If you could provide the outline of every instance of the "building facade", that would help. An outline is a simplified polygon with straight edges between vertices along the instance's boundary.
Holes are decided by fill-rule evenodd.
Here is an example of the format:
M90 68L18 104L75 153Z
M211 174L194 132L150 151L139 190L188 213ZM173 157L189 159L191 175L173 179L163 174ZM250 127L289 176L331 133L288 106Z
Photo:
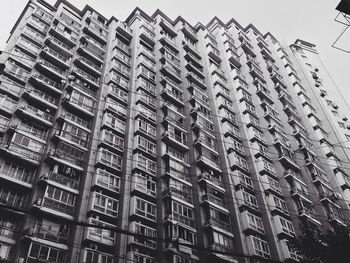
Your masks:
M182 17L172 20L158 9L151 17L137 7L125 21L105 17L88 5L81 11L67 1L60 0L53 6L41 0L30 0L14 26L1 58L6 67L0 78L0 136L0 262L108 263L131 262L143 263L166 262L183 263L214 262L297 262L302 258L287 246L287 241L300 233L299 226L302 221L327 230L336 224L347 225L350 218L349 150L344 146L350 135L350 123L331 99L332 87L319 60L315 45L299 39L291 46L283 46L271 33L263 34L253 25L243 27L233 19L226 23L216 18L206 25L191 25Z

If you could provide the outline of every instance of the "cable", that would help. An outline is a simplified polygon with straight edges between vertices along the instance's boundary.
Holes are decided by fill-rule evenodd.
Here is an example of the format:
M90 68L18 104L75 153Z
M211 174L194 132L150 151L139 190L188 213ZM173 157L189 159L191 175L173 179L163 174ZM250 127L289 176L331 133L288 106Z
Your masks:
M140 96L145 96L154 100L162 102L166 102L166 100L162 100L160 99L154 98L151 96L137 92L132 91L128 91L128 92L137 94ZM245 123L238 120L235 120L236 122L242 124L247 125L250 123ZM126 109L129 109L135 111L142 111L140 110L135 109L127 107L126 107L123 105ZM315 140L308 138L309 141L313 141L317 143L320 143L320 140ZM215 116L219 118L225 118L227 117L218 116L220 115L211 114L211 116ZM98 111L102 111L105 109L101 109L93 107L93 108L90 109L94 109ZM23 86L18 86L21 87L24 91L27 90L31 90L33 89L27 88L23 88ZM193 108L184 106L181 108L187 108L191 110L195 109ZM258 128L264 130L269 130L268 128L260 127ZM284 131L285 135L295 136L294 135L294 134L285 133ZM156 116L154 117L163 118L163 116L154 115ZM328 147L326 146L319 146L321 147L316 147L316 149L319 148ZM101 99L99 100L94 100L97 101L106 101L105 99ZM9 84L13 85L13 83L6 83ZM215 131L214 131L216 133L220 133ZM4 81L3 83L5 83Z
M149 236L132 232L125 230L120 229L116 227L111 227L91 224L74 220L69 222L71 223L69 224L84 227L94 228L101 229L110 230L120 234L124 234L124 235L136 237L145 240L152 240L163 243L167 244L171 243L177 246L183 246L202 251L218 254L225 255L242 257L249 258L254 258L254 256L242 254L231 251L227 252L220 250L216 250L187 243L176 241L171 240L163 238ZM8 209L19 212L27 214L31 214L34 212L18 209L13 209L12 207L8 207L1 205L0 206L3 209ZM278 261L263 259L263 261L272 262L280 262Z

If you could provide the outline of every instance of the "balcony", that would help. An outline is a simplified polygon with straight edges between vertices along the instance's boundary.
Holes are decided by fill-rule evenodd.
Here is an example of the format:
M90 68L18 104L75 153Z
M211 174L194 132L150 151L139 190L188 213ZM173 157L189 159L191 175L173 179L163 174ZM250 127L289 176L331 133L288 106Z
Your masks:
M144 40L147 44L153 47L155 44L155 35L154 31L150 30L145 24L141 24L140 29L140 38Z
M291 196L294 198L300 198L304 200L309 203L312 203L311 198L308 192L307 192L300 188L296 187L292 187L291 191L290 192Z
M192 61L186 63L186 68L189 72L193 72L194 73L199 77L202 79L206 78L205 77L202 67L202 66L198 68Z
M77 63L77 65L83 68L86 72L95 76L96 77L102 76L101 75L101 66L88 59L84 57L80 56L75 59L75 63Z
M227 208L226 202L225 201L225 197L223 193L221 198L212 194L208 193L205 193L202 197L202 204L206 203L223 211L227 213L229 213L229 211Z
M50 37L46 39L45 44L51 48L55 50L59 50L60 53L64 53L62 54L66 57L70 57L73 56L73 49L68 45L67 45L61 41L54 37Z
M264 83L266 83L263 73L263 71L258 66L251 64L249 68L250 68L249 73L253 76L251 77L256 78L258 79Z
M256 56L255 51L254 53L254 48L250 42L246 40L242 39L241 46L242 48L245 52L246 53L254 57Z
M252 234L259 234L264 235L265 233L263 222L261 218L247 211L243 211L242 213L241 211L241 216L242 220L243 230L247 235Z
M79 77L97 89L99 88L100 84L100 79L94 77L82 70L75 67L72 72L79 76Z
M95 22L96 21L91 20L89 24L85 24L83 31L89 34L94 38L99 40L99 42L104 43L106 43L108 40L108 31Z
M188 51L185 55L185 59L189 62L191 62L193 66L197 67L198 69L202 70L203 66L201 60L201 59L189 52Z
M131 40L133 36L133 34L132 30L126 25L127 24L121 21L118 21L117 24L116 29L117 33L121 35L124 38L129 41Z
M198 178L198 184L200 184L205 190L208 186L210 187L224 193L225 192L224 185L223 183L220 175L217 175L211 174L207 172L204 172L200 174Z
M69 204L65 203L63 203L54 199L47 197L44 196L37 199L34 204L35 207L41 210L54 215L58 217L62 217L66 219L73 220L75 212L76 212L75 207Z
M294 171L290 169L289 169L284 172L284 178L292 185L296 184L294 183L296 182L306 187L307 185L302 181L301 176L299 173L297 173Z
M30 189L31 187L32 189L32 185L34 178L33 174L25 172L19 173L21 172L12 172L11 170L7 171L0 170L0 178L7 180L9 182L17 184L25 187Z
M291 239L295 238L295 233L294 228L292 222L278 215L274 215L272 221L275 226L277 234L278 237L282 239L287 238L287 239Z
M313 223L319 226L323 225L322 224L319 220L316 219L317 217L316 213L312 210L304 207L298 209L299 216L300 218L308 220L308 221Z
M199 87L204 90L208 89L207 88L207 87L204 81L198 77L198 76L191 72L188 72L186 75L186 76L189 80L192 84L192 82L196 84Z
M187 59L186 56L187 55L193 55L191 56L200 61L201 57L199 53L195 44L188 41L182 41L182 46L183 44L184 49L187 53L185 56L186 60Z
M207 167L208 168L220 173L222 172L219 161L219 159L215 160L213 160L207 156L201 155L197 158L196 162L198 165Z
M256 93L258 96L271 104L274 104L274 100L271 96L269 91L268 90L264 85L260 84L259 84L255 86L257 87L257 89Z
M21 106L17 108L17 111L22 114L26 117L28 117L33 120L40 123L45 125L46 126L50 126L52 125L54 120L54 116L53 115L46 112L40 110L32 106L28 105L26 106Z
M335 176L336 178L338 183L343 190L346 189L350 189L350 178L347 177L349 176L344 173L338 170L335 172Z
M40 180L47 182L55 186L63 188L61 187L69 188L65 190L74 192L74 193L78 194L79 185L79 181L76 179L65 176L58 173L52 172L51 172L43 174L40 178ZM76 190L74 191L71 190Z
M292 155L288 153L280 153L279 158L279 160L288 170L289 168L295 171L299 171L300 170L300 166L295 162L293 155Z
M199 137L194 141L193 145L196 146L204 147L209 150L215 153L215 154L219 154L217 150L217 147L215 143L210 143L206 140L203 138ZM212 138L213 140L215 139L213 138Z
M172 38L164 34L160 39L159 41L164 45L168 46L173 52L178 53L179 51L177 47L176 48L175 37Z
M63 94L62 93L63 85L39 73L36 73L31 76L31 77L36 83L53 92L57 95Z
M86 231L84 236L84 240L85 238L103 245L110 246L112 247L115 243L116 239L116 234L113 230L101 229L92 227L90 228L86 228ZM102 226L107 227L111 229L115 228L115 225L104 222L91 217L88 220L89 224L98 226Z
M162 96L172 101L178 105L180 106L184 106L184 101L183 94L182 90L178 90L177 88L173 88L173 86L169 84L166 84L162 91Z
M189 148L186 144L186 137L178 135L173 132L166 131L163 135L162 138L162 140L166 143L170 144L184 151L188 151L189 149Z
M227 52L226 53L229 60L232 64L239 68L241 67L241 63L240 58L235 52L231 50L227 50Z
M54 242L61 243L66 243L68 240L69 234L69 230L63 231L57 230L56 226L52 228L48 225L35 224L35 225L28 228L24 230L24 235L28 238L33 239L33 241L37 241L38 239L42 239ZM64 225L60 225L63 230L66 226Z
M207 49L209 57L211 57L216 63L220 64L221 60L220 54L219 50L212 45L213 44L208 44L207 47Z
M85 159L85 158L84 154L81 158L74 156L70 155L67 153L59 149L56 149L52 148L49 153L49 155L48 157L54 161L64 165L66 165L75 169L79 171L83 171L83 167ZM77 151L81 151L71 145L68 145L75 150L76 149Z
M39 66L47 72L48 73L44 75L51 75L51 77L58 79L61 81L66 78L67 74L67 70L63 70L56 66L45 60L38 60L37 64Z
M206 228L210 227L216 229L221 230L221 233L223 230L225 234L229 236L233 237L231 224L230 223L219 219L220 218L210 217L206 223L204 227Z
M68 58L61 55L57 52L50 48L46 46L45 45L42 49L42 56L47 60L65 69L68 69L70 66L70 57L68 60Z
M275 72L273 73L271 73L270 76L271 80L280 85L283 87L287 87L287 86L284 80L283 79L283 78L279 73Z
M51 27L50 32L50 34L59 39L65 44L69 46L75 46L78 39L77 40L77 36L69 33L63 29L58 25Z
M79 50L83 51L84 53L85 54L93 59L99 63L102 64L104 63L104 55L105 51L104 50L104 46L97 46L94 41L89 37L86 35L84 35L83 38L86 39L87 42L86 43L82 42L79 46Z

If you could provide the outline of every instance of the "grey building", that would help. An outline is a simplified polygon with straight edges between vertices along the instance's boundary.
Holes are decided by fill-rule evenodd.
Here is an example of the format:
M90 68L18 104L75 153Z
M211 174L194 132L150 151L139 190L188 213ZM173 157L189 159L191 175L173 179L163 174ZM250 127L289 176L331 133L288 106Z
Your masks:
M287 240L300 233L299 224L304 221L326 230L336 224L347 225L349 219L350 185L348 177L349 151L343 142L350 139L350 123L330 97L334 87L327 81L325 69L319 64L315 45L299 39L290 46L283 46L271 33L263 34L253 25L243 27L233 19L226 23L215 17L206 25L191 25L182 17L172 20L158 9L151 17L137 7L125 21L105 17L88 5L81 11L67 1L59 0L53 6L41 0L30 0L15 24L1 57L6 66L0 78L0 182L0 261L20 263L48 262L53 263L109 263L130 262L143 263L164 262L185 263L208 262L297 262L302 257L287 246Z

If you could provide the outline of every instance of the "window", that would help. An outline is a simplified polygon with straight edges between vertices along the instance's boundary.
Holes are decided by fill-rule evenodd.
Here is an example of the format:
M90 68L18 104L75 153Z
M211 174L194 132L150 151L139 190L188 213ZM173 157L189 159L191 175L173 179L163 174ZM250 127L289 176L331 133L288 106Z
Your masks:
M83 119L74 114L67 112L65 112L64 117L76 123L76 124L86 128L89 129L90 125L90 122Z
M251 236L252 242L253 242L254 250L255 254L259 256L261 256L265 258L270 258L270 256L269 247L267 242L257 237L253 236Z
M127 111L126 107L115 100L109 97L107 97L106 102L106 108L120 115L125 117L127 113Z
M116 235L114 231L106 229L104 229L96 227L90 227L92 228L88 228L88 234L90 238L90 239L99 241L103 243L108 245L112 245L114 244ZM109 224L100 220L98 220L94 218L90 218L89 220L90 222L89 223L93 225L99 226L112 227L110 228L115 227L111 224Z
M277 210L279 210L284 213L288 215L289 214L288 209L288 208L285 201L275 196L273 196L273 198L274 206L275 206Z
M156 134L156 130L155 127L146 121L142 119L139 119L138 122L138 130L140 130L144 132L154 138L155 138Z
M13 137L12 141L15 145L23 147L29 150L34 152L41 153L43 150L45 146L44 144L34 140L28 137L18 133L15 133Z
M135 179L134 178L135 188L144 193L153 197L156 197L156 183L153 179L152 176L138 173L134 173Z
M115 217L118 215L119 202L116 200L108 196L106 196L100 193L94 192L93 195L93 209L112 216Z
M112 128L117 130L123 133L125 132L125 126L126 126L125 122L118 117L118 116L111 113L107 113L105 116L105 124L111 127Z
M121 151L123 151L124 147L124 139L110 131L105 129L103 129L101 135L102 139L101 140L107 144Z
M294 228L292 222L288 220L281 217L278 217L280 222L281 226L283 232L289 235L294 236L295 234Z
M188 226L193 227L194 227L194 213L193 209L177 202L173 201L172 200L172 204L171 211L170 212L173 218L172 219Z
M156 205L152 203L146 201L137 197L134 198L136 199L135 214L147 218L153 221L157 220L156 219Z
M134 159L136 166L137 167L144 171L153 175L155 175L156 171L156 162L153 161L142 155L143 154L137 153L139 154L134 155Z
M0 172L2 174L28 183L32 182L34 173L35 173L35 170L30 170L14 163L6 162L1 165Z
M41 260L54 263L65 263L66 261L66 251L40 244L36 243L32 243L29 250L28 258L30 258L34 260Z
M89 133L86 131L77 126L74 125L68 122L65 122L60 133L60 135L79 145L83 147L87 147L89 137Z
M134 232L141 235L152 237L157 237L157 233L155 229L149 227L141 224L141 223L136 222L134 226L135 227ZM155 240L153 240L141 238L134 237L135 242L142 244L148 247L155 248L156 248L157 245Z
M104 170L98 169L96 171L96 183L101 186L119 193L120 185L120 178L117 176Z
M120 156L113 153L107 150L108 149L101 148L100 151L100 162L104 164L120 171L122 167L122 159Z
M252 214L248 212L246 212L247 214L247 216L249 227L263 234L265 233L264 231L264 227L263 222L261 218Z
M50 186L48 186L45 193L45 198L48 198L68 205L72 207L75 205L76 196L73 194L69 192L56 187Z
M258 210L258 203L257 198L253 195L249 193L244 191L245 190L241 190L243 191L243 197L245 205L247 205L249 207L253 208L254 210Z
M233 242L231 238L222 234L217 232L213 232L213 235L214 243L219 246L225 249L226 250L231 250L233 247Z
M137 145L138 148L143 150L151 154L155 155L156 151L156 145L143 137L138 135L135 139L136 139Z
M104 263L114 263L114 255L104 254L98 251L92 250L85 250L84 261L82 262L89 263L99 263L97 262Z

